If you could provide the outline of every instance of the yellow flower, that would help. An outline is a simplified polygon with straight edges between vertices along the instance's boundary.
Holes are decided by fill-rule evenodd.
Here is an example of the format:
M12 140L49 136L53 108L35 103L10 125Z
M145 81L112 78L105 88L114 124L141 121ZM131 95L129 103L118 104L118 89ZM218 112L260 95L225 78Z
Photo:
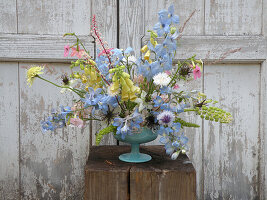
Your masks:
M148 50L145 54L144 59L149 61L150 57L150 53L151 55L150 50Z
M43 67L35 66L27 70L27 81L29 86L31 86L33 82L35 77L36 77L40 74L43 74L42 70L44 69Z
M148 46L146 45L142 47L141 52L144 53L148 50Z

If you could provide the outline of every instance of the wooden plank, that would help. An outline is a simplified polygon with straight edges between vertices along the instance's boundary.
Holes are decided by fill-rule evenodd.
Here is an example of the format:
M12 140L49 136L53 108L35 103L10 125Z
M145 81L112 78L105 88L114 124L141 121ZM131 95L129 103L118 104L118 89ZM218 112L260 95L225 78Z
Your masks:
M217 123L205 121L204 125L204 171L205 175L204 186L204 199L259 199L259 154L259 122L260 74L260 66L256 64L252 65L246 64L237 64L235 65L217 65L205 66L204 83L205 92L208 97L218 100L221 107L232 113L234 119L231 124L225 124L221 125Z
M79 35L89 35L90 31L91 1L85 0L78 0L80 1L72 0L60 0L56 1L30 0L29 1L17 0L18 24L18 33L35 34L63 34L67 32L74 32Z
M260 80L261 78L260 87L260 116L259 123L260 127L259 142L259 146L260 146L258 154L259 154L259 185L260 199L265 199L265 198L267 194L267 182L265 178L266 172L267 172L266 163L267 147L266 149L267 144L266 140L267 126L267 122L266 124L267 118L267 92L266 94L267 88L267 72L266 70L267 66L266 61L261 64L260 75L261 73Z
M0 0L0 18L1 20L0 33L17 33L17 24L16 7L16 0L4 1L6 0Z
M252 1L248 0L223 1L217 0L205 0L205 35L260 35L262 26L262 0L256 0Z
M92 4L92 15L95 15L96 17L97 24L99 31L105 42L107 42L109 48L114 48L118 47L117 44L118 40L117 35L117 22L118 24L117 17L117 0L107 0L103 1L93 1ZM96 44L98 49L102 51L103 50L97 42Z
M153 29L153 27L158 21L158 14L157 14L160 10L167 9L172 3L174 6L176 15L179 15L180 19L180 23L179 27L181 28L192 13L196 10L196 11L192 17L188 22L185 27L183 33L183 35L203 35L204 33L204 0L195 0L191 1L181 0L177 1L165 0L156 0L152 2L150 1L145 1L145 30Z
M162 199L166 200L171 199L196 199L196 174L193 165L189 162L188 157L184 155L180 155L178 159L174 161L169 158L165 153L163 146L141 146L140 151L148 154L152 156L152 160L148 162L139 164L122 162L117 158L120 154L131 151L129 146L101 146L97 147L93 146L90 151L90 155L85 170L86 177L85 194L85 199L116 199L147 200Z
M71 36L67 36L63 38L63 35L41 35L19 34L1 34L0 37L1 46L0 47L0 60L5 61L19 60L20 61L35 61L42 62L40 61L49 62L69 62L75 59L74 57L64 57L64 45L71 45L75 44L76 40ZM84 42L86 48L89 52L92 57L94 54L94 49L93 38L88 36L81 36L81 41Z
M108 0L104 1L92 1L92 15L96 15L97 27L98 29L104 42L106 43L108 48L117 48L118 46L118 37L117 33L118 29L117 8L117 0ZM92 125L92 143L94 146L95 142L95 135L102 127L105 128L101 124L97 122L93 122ZM117 142L114 137L110 134L103 137L103 142L102 140L101 145L112 144L116 144ZM97 40L96 41L96 50L95 48L96 53L103 50L101 46Z
M21 169L21 190L23 199L81 199L83 194L84 180L84 168L89 152L89 127L82 129L69 127L52 132L42 133L40 121L49 116L52 108L60 111L60 105L66 106L72 104L73 95L69 93L63 94L58 93L61 90L41 80L36 80L31 88L27 87L25 75L25 67L31 65L30 63L20 63L20 105L20 109L21 151L20 163ZM60 84L60 78L63 73L70 72L68 65L52 63L46 65L46 72L43 76L49 79Z
M124 1L120 1L119 8L119 18L120 22L119 29L119 42L120 48L125 49L130 46L131 47L132 47L135 52L134 56L138 57L140 55L141 43L141 37L145 36L144 23L144 13L145 8L144 3L145 5L144 0L122 0Z
M178 41L178 45L177 52L175 58L178 59L183 59L190 58L194 54L196 54L196 57L205 60L207 64L211 64L215 61L221 63L259 63L263 62L266 58L267 52L267 41L265 37L259 36L197 36L184 36ZM148 37L143 38L143 42L148 41Z
M18 80L18 63L14 63L0 62L0 113L1 111L0 120L0 184L0 199L19 199L19 94L18 87L19 89Z
M266 36L265 37L266 39L267 35L267 19L266 21L267 15L267 0L262 0L262 19L261 19L263 23L262 24L262 35Z
M84 200L99 200L103 199L116 200L122 200L129 199L129 174L130 166L124 165L118 159L118 147L120 151L124 149L117 146L98 146L100 147L93 146L90 150L90 154L87 163L85 167L85 187Z

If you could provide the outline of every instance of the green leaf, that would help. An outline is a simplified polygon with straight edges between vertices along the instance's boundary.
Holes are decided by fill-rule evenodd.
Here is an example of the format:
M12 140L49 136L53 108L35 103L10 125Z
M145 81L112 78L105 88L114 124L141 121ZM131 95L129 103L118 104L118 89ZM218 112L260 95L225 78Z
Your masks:
M104 135L106 135L112 132L115 133L117 129L117 127L112 125L109 126L99 131L96 135L96 145L99 145Z

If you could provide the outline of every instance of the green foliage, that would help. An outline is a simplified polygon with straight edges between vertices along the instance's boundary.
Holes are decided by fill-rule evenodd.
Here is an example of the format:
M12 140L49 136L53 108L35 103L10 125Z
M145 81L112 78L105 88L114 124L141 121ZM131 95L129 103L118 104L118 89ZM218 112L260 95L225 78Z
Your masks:
M230 113L223 110L217 107L212 106L208 107L205 105L204 105L200 108L202 109L197 109L197 114L201 116L200 117L205 119L206 120L218 122L223 123L230 123L232 121L232 117Z
M197 128L201 126L198 125L193 123L187 122L183 120L180 118L176 118L175 123L179 122L181 124L181 128L186 127L192 127Z
M96 133L96 145L99 145L104 135L106 135L112 132L115 133L117 129L118 128L112 125L109 126L99 131L97 135Z

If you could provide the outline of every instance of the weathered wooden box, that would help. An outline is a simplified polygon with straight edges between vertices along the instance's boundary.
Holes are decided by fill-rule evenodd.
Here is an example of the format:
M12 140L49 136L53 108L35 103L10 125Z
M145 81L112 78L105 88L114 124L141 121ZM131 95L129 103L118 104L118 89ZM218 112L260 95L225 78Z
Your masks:
M130 151L130 146L93 146L90 151L89 159L85 168L85 200L142 200L156 200L160 199L169 200L191 200L196 199L196 171L186 155L180 155L177 160L174 161L165 155L165 151L163 146L158 145L156 146L144 146L140 148L141 152L150 154L153 159L146 163L126 163L119 160L118 157L122 153Z

